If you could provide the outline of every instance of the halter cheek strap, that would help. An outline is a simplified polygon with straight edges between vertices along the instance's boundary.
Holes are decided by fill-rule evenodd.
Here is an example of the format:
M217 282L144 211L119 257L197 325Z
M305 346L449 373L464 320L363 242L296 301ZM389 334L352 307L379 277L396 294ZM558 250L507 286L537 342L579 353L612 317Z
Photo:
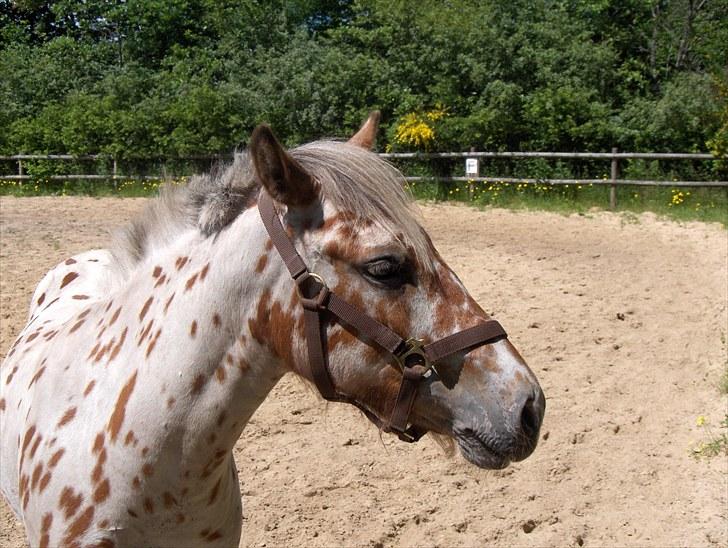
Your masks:
M486 320L481 323L428 344L413 338L405 340L388 327L350 304L331 291L320 276L310 272L283 228L272 199L264 190L260 192L258 204L260 215L269 236L296 284L304 312L304 327L308 353L308 374L323 397L328 400L352 403L364 412L370 420L385 431L396 433L401 440L411 442L419 440L427 431L409 424L409 418L417 393L419 383L430 376L436 364L449 356L506 338L506 333L498 321ZM382 420L368 406L354 398L337 391L329 374L327 344L326 321L332 317L371 346L377 346L392 356L402 371L402 377L397 395L389 420Z

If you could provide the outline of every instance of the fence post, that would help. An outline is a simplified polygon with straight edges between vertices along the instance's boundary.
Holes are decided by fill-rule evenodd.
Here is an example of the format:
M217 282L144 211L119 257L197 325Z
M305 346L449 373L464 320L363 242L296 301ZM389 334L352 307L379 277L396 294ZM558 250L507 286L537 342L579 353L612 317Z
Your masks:
M610 210L614 211L616 208L617 198L616 193L617 187L616 182L618 175L618 160L614 155L611 160L611 180L609 200L610 202ZM612 147L612 153L613 155L617 153L618 149L616 147Z
M475 191L475 186L472 180L468 180L468 199L471 203L472 202L474 197ZM471 153L475 152L475 147L470 147L470 151ZM466 176L470 177L471 173L470 173L466 173ZM480 173L476 173L475 176L478 177ZM466 162L467 164L467 159Z
M117 179L118 175L117 170L117 160L115 156L113 159L113 172L112 178L114 190L116 191L118 190L117 185Z
M18 175L20 176L20 180L22 183L22 178L24 174L22 160L19 159L17 162L18 162Z

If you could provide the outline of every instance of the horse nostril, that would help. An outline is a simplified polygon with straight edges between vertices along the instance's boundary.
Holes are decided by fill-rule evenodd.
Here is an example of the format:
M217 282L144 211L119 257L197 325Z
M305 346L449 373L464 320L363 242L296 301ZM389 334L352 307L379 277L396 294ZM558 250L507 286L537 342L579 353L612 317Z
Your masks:
M525 403L521 413L521 424L522 430L529 438L533 438L538 435L538 433L540 426L540 420L535 404L535 399L531 396Z

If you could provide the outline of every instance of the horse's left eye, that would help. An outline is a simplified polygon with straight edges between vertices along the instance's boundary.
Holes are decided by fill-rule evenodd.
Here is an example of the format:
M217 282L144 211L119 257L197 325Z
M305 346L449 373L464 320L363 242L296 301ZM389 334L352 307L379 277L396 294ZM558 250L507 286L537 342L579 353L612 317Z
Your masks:
M390 288L398 288L408 281L408 270L404 260L398 259L394 257L380 257L364 264L362 269L364 276L375 282L386 286Z

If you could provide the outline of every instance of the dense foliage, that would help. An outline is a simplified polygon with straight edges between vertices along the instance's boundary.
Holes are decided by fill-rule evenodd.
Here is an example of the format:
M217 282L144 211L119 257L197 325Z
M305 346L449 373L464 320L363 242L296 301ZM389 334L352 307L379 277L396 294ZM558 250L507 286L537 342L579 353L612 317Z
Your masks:
M254 125L268 121L289 145L325 135L342 136L353 130L373 107L382 110L384 123L378 146L404 150L572 150L699 151L728 149L728 0L447 0L271 0L266 2L251 0L0 0L0 153L35 152L106 153L122 157L227 152L244 144Z

